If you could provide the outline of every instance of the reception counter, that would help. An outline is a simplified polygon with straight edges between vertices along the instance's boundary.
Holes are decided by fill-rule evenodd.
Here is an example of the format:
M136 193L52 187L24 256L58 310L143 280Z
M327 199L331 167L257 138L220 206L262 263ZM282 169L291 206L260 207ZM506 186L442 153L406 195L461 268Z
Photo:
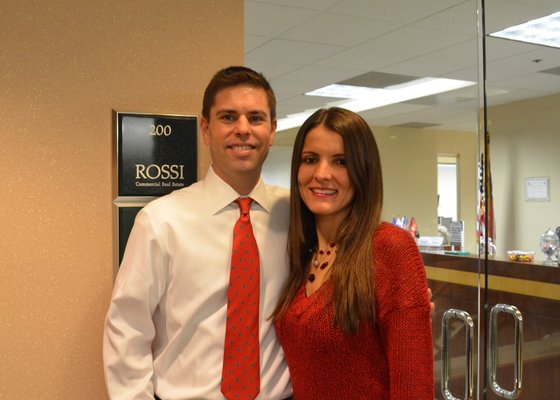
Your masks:
M483 275L487 269L489 277L487 282L482 276L480 284L483 289L487 283L490 289L515 294L531 296L551 300L560 301L560 267L545 266L538 262L527 263L521 262L514 262L507 260L495 258L486 261L475 255L466 256L431 253L421 253L426 267L428 279L441 282L445 282L477 287L479 282L478 271Z

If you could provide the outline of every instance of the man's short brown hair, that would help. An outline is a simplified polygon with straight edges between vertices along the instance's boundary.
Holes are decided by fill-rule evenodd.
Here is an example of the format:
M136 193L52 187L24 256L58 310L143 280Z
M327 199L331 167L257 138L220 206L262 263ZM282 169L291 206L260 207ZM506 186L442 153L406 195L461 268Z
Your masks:
M249 68L241 66L230 66L219 71L215 74L209 83L204 93L202 111L202 115L206 120L210 121L210 109L214 104L217 93L222 90L227 88L239 86L248 86L256 88L261 88L265 90L270 110L271 121L276 120L276 98L271 86L267 79L261 74Z

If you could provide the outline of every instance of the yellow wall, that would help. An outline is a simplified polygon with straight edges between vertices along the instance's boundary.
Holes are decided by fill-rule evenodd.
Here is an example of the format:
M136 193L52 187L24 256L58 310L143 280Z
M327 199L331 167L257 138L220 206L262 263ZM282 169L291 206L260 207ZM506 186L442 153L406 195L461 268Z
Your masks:
M478 137L477 133L388 127L373 127L381 156L384 184L384 218L390 220L392 216L415 216L420 234L424 236L437 236L437 175L438 155L456 155L458 159L458 184L459 220L465 221L465 250L472 252L476 251L475 241L477 192L476 193Z
M493 179L493 188L496 225L496 242L498 255L505 256L507 250L517 249L536 252L536 260L542 260L546 258L539 249L540 235L549 228L555 229L560 223L560 95L552 95L489 108L488 114L491 137L491 168ZM525 179L529 177L549 177L549 189L550 201L542 202L530 202L525 200Z
M243 63L243 0L186 0L52 1L23 0L3 2L0 14L0 206L0 314L0 399L106 399L101 360L102 327L112 288L114 223L112 217L113 145L112 110L162 113L199 114L203 89L213 73L223 66ZM204 151L199 166L203 174L209 162L208 154Z
M437 236L437 171L438 155L456 155L458 159L458 185L459 219L465 221L465 251L477 252L476 242L477 180L478 134L473 132L443 131L436 130L373 126L372 129L380 151L384 183L384 201L383 220L391 221L392 216L415 216L420 234L424 236ZM292 144L297 130L292 130L278 133L273 147L263 170L265 180L289 188L289 180Z

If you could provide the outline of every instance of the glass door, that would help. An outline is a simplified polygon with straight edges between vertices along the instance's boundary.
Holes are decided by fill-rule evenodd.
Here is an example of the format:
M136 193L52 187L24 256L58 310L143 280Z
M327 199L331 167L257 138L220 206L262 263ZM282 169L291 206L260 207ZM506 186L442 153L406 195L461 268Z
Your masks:
M246 47L245 64L262 72L269 78L277 94L279 129L263 171L265 181L283 186L289 185L291 148L299 124L292 117L301 117L319 107L340 106L358 111L371 126L380 150L384 183L384 220L400 225L416 236L423 256L436 310L433 319L435 378L435 398L478 398L479 386L479 344L481 297L479 242L477 232L480 119L479 5L477 0L429 0L314 1L246 0L245 5ZM328 91L328 97L309 94L333 84L357 87L369 94L365 99ZM453 164L452 185L438 173L438 166ZM357 100L368 100L357 109ZM450 197L453 205L446 208Z
M357 1L343 0L315 1L245 0L246 64L269 77L278 97L279 132L263 171L266 181L287 186L291 151L298 124L288 120L330 105L347 106L349 99L329 91L329 97L308 95L333 83L376 90L370 99L380 100L359 110L372 127L381 151L385 186L384 218L411 230L417 234L436 308L433 320L436 399L495 399L500 398L549 399L560 394L560 273L555 237L560 223L560 51L552 42L533 44L496 36L498 31L560 11L557 0L533 0ZM447 198L445 183L438 188L438 161L454 159L456 207L450 214L438 202ZM423 92L417 84L435 83L457 85ZM546 40L558 40L558 27Z
M485 161L491 182L485 204L487 249L483 265L487 305L485 312L485 380L483 393L487 399L513 398L535 400L557 398L560 391L560 271L558 265L558 238L560 222L560 160L558 149L560 134L560 35L560 3L534 0L530 1L486 1L484 5L485 33L484 126L485 138L482 151L488 155Z

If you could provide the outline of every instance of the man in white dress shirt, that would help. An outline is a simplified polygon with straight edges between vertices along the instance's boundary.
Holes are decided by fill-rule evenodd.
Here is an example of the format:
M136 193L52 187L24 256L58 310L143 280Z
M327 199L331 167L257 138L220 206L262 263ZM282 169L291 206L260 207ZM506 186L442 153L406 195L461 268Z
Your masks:
M233 201L242 196L250 196L254 200L251 206L251 220L260 255L260 391L257 400L278 400L290 398L291 392L288 370L270 318L287 275L286 240L289 207L287 190L267 185L261 180L261 169L274 138L276 128L275 97L270 85L262 75L244 67L230 67L216 73L205 91L200 126L204 141L209 147L213 163L202 181L151 202L139 212L129 238L106 319L104 335L104 370L109 395L112 400L154 399L156 395L163 400L225 399L220 390L227 305L227 289L230 272L232 231L239 216L239 208Z

